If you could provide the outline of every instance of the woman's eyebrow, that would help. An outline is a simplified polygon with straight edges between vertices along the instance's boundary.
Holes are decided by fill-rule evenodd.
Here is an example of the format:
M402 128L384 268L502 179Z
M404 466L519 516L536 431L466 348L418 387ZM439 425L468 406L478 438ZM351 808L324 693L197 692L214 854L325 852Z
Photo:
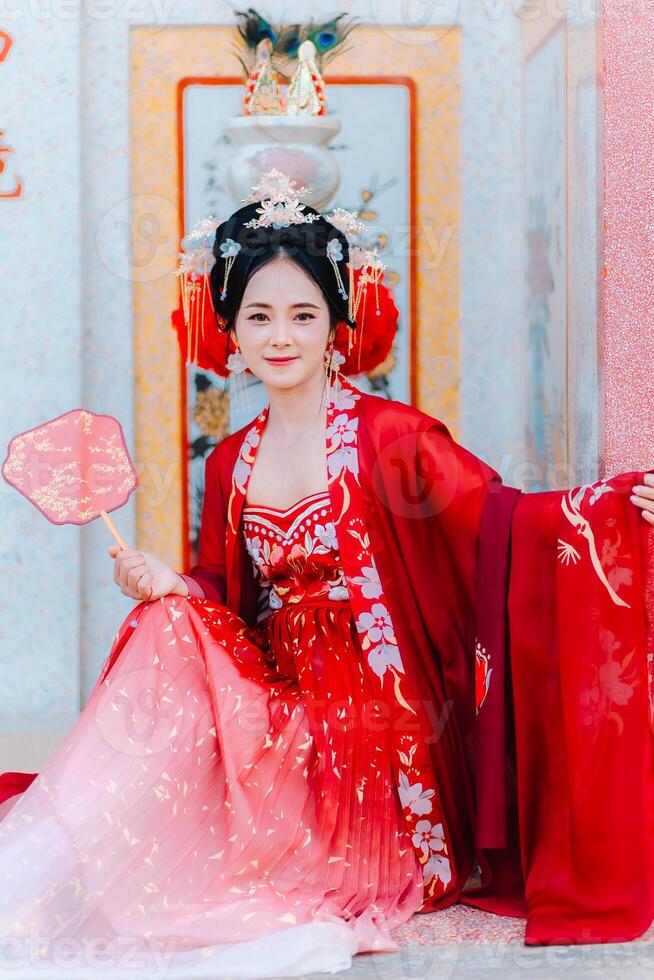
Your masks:
M291 308L304 307L310 307L315 309L319 309L318 305L308 302L302 302L293 304ZM260 307L271 309L273 308L271 304L260 302L253 302L246 305L245 309L255 306Z

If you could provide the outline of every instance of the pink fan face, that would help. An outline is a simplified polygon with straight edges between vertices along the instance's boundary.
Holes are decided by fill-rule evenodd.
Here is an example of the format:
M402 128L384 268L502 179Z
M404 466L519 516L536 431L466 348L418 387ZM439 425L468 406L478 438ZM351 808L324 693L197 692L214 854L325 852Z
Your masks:
M102 511L109 512L123 505L138 485L138 477L127 449L120 423L113 416L96 414L84 409L74 409L37 427L15 436L10 442L2 470L3 478L34 504L48 520L56 524L84 524L99 516Z

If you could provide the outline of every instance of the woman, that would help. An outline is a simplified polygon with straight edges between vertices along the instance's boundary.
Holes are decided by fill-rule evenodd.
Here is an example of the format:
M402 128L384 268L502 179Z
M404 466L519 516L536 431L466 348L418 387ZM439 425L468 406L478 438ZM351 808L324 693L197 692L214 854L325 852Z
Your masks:
M527 495L501 485L499 474L453 441L445 425L410 406L361 392L344 380L328 386L337 323L356 326L346 289L348 242L342 232L311 208L291 208L271 228L258 201L239 209L216 230L210 292L219 323L232 332L241 358L266 386L270 404L254 420L222 441L208 456L198 564L185 576L144 551L111 549L116 584L139 604L123 621L93 693L72 732L38 778L5 773L4 818L0 824L0 922L23 956L29 928L37 928L49 962L45 977L58 976L56 941L64 936L73 947L61 972L96 976L88 953L105 939L102 958L120 972L122 943L154 966L165 960L166 976L274 977L346 970L356 952L398 950L390 932L417 911L439 910L457 901L526 919L525 943L611 942L640 936L652 921L651 730L649 516L654 510L651 474L625 474L589 487Z

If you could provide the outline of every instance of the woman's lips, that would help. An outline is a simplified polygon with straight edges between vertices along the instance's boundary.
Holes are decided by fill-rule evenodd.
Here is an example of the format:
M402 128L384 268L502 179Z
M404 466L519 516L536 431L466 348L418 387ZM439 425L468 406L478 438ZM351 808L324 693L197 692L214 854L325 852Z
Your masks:
M290 362L298 357L294 356L293 357L273 358L263 358L267 361L272 364L284 364Z

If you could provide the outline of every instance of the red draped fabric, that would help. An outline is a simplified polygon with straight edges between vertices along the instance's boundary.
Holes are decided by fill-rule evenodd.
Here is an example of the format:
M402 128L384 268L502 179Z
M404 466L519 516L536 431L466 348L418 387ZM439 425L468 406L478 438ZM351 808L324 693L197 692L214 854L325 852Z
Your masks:
M642 474L625 473L587 489L575 507L573 494L550 492L522 496L514 514L509 605L513 690L516 722L521 854L526 873L526 901L529 912L528 938L535 943L556 936L561 941L595 942L629 940L643 933L652 921L654 872L654 772L652 752L651 621L646 605L651 586L652 529L628 498L633 484L642 481Z
M5 772L0 775L0 803L17 794L24 792L38 775L37 773L9 772Z

